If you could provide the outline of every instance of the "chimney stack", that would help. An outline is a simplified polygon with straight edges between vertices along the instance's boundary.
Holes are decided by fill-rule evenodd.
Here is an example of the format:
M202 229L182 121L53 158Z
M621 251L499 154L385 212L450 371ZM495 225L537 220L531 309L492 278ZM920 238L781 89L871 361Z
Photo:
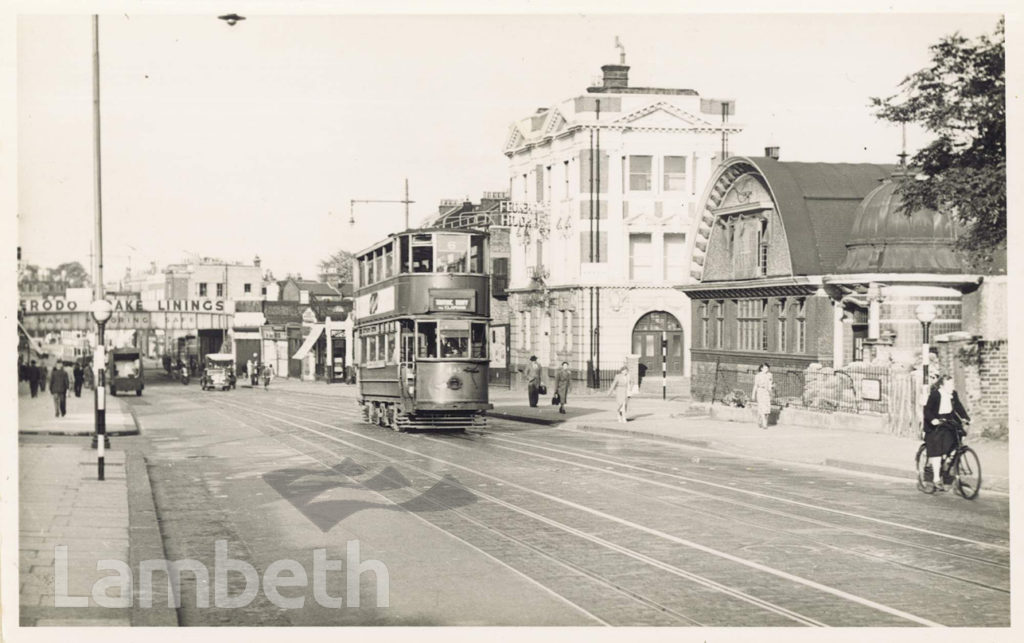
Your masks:
M770 146L765 148L764 156L775 160L779 160L780 150L779 146Z
M628 87L628 74L629 66L622 64L609 64L601 67L603 74L603 87L606 89L615 89Z
M253 260L253 263L254 267L259 268L261 265L261 261L260 256L256 255Z

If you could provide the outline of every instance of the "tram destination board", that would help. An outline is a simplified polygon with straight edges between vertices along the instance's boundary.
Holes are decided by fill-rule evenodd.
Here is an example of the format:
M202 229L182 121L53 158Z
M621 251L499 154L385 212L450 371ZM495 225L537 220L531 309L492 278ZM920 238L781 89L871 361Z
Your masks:
M440 312L476 312L476 302L475 291L468 289L430 289L430 310Z

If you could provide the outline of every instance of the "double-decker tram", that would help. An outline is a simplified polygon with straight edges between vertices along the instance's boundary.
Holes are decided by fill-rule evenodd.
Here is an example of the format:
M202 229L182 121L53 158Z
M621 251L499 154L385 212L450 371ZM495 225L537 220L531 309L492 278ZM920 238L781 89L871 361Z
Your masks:
M355 271L356 288L355 327L358 372L359 402L367 421L402 431L413 429L461 429L484 426L484 412L492 407L488 400L488 326L489 316L488 235L477 230L415 229L395 234L356 255Z

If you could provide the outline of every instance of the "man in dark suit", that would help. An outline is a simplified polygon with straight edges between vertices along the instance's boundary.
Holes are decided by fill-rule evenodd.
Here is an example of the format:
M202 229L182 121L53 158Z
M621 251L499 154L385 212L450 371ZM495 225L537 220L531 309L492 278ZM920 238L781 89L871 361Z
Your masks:
M27 370L26 377L29 383L31 397L36 398L39 390L40 377L39 376L39 368L36 364L36 360L31 360Z
M73 369L73 374L74 392L76 397L81 397L81 393L84 381L84 371L80 360L75 362Z
M66 415L66 395L69 388L69 379L61 360L57 360L50 375L50 391L54 399L55 413L55 417L62 417Z

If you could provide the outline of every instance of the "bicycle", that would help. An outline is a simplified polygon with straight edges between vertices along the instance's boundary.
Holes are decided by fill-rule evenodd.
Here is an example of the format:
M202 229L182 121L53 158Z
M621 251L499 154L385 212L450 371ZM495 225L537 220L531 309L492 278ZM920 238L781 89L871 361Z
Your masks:
M956 445L949 453L943 456L940 462L940 476L943 484L950 484L964 499L973 500L979 495L982 479L980 460L974 450L965 444L964 439L966 433L963 429L957 430L955 427L953 432L956 438ZM926 445L922 442L915 457L917 476L917 488L925 494L934 494L937 488L932 481L932 469L928 462Z

